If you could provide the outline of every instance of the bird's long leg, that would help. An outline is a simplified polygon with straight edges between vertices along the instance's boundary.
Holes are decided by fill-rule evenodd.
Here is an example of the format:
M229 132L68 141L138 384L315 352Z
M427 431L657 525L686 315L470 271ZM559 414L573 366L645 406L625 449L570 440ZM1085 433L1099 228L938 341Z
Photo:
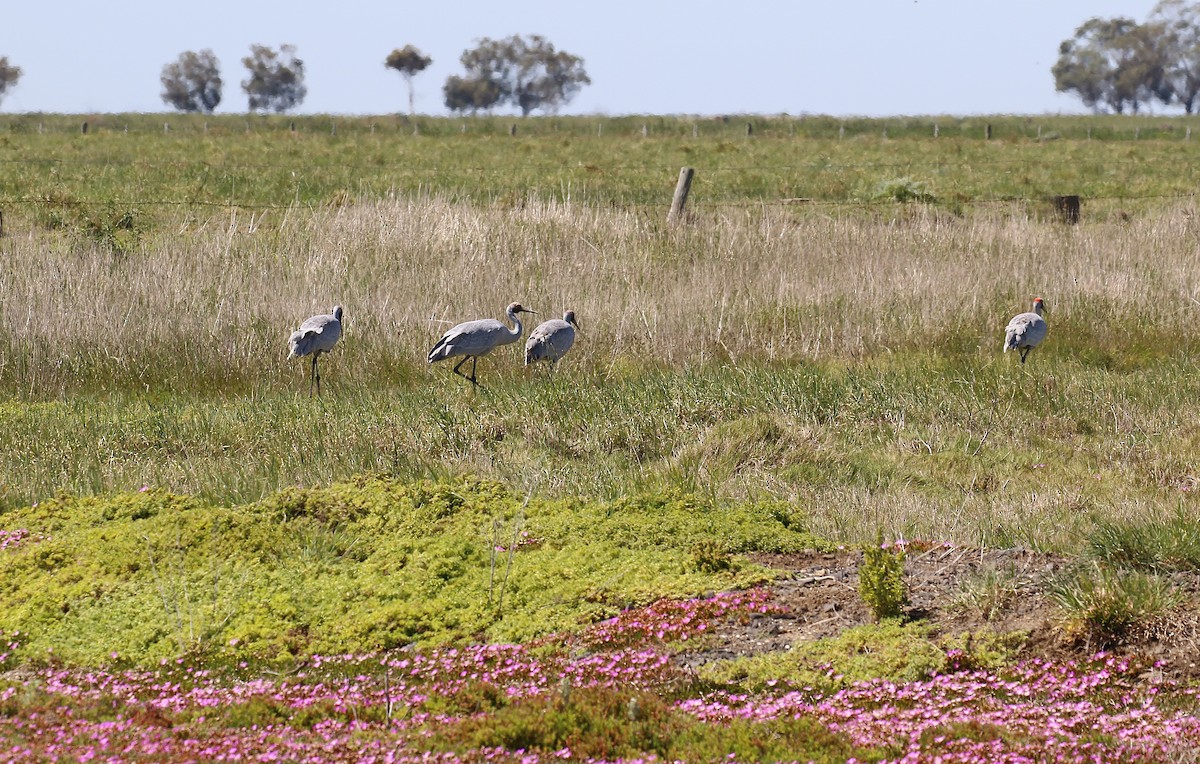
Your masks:
M469 378L473 385L478 386L476 375L476 367L477 357L472 356L472 368L471 375Z
M460 370L469 358L473 360L473 356L464 356L453 368L453 372L466 379L468 379L474 382L473 378L469 377Z
M1026 360L1026 356L1027 356L1031 349L1032 348L1026 347L1021 350L1021 356L1020 354L1021 363L1024 364Z
M314 355L310 369L310 399L313 395L313 389L317 367L317 357L318 356Z
M315 376L316 388L317 396L320 397L321 393L321 386L320 381L319 366L317 362L318 355L314 357L313 368Z

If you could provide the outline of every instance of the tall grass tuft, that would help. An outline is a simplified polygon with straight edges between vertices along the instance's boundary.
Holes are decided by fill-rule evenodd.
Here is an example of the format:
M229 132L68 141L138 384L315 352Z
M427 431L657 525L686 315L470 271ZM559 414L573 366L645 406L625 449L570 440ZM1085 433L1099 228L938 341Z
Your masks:
M1113 565L1154 572L1191 571L1200 570L1200 523L1181 512L1175 516L1165 520L1128 521L1098 520L1089 540L1088 552L1095 558Z
M1156 575L1094 563L1080 565L1050 584L1049 595L1061 611L1063 631L1069 639L1080 640L1103 647L1120 644L1139 630L1148 629L1182 603L1184 597L1166 580Z

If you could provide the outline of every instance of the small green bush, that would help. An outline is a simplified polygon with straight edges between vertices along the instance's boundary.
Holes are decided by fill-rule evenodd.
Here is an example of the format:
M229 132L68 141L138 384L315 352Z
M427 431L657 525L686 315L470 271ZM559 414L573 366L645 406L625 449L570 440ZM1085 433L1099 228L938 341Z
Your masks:
M715 573L732 569L735 565L731 556L720 543L712 540L705 540L695 544L691 551L693 568L702 573Z
M891 546L884 545L880 531L875 545L864 547L863 560L859 568L859 580L858 591L863 600L870 608L877 621L901 617L908 602L904 573L906 555L903 547L897 545Z

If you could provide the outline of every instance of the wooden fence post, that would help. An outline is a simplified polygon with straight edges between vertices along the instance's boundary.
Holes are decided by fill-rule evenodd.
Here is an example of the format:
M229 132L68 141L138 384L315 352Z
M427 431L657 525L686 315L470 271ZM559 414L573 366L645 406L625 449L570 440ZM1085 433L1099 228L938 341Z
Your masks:
M694 176L694 168L688 167L682 167L680 172L668 217L668 223L674 224L683 218L684 209L690 190L690 186Z
M1070 225L1078 224L1080 217L1080 195L1060 195L1053 198L1055 208L1063 222Z

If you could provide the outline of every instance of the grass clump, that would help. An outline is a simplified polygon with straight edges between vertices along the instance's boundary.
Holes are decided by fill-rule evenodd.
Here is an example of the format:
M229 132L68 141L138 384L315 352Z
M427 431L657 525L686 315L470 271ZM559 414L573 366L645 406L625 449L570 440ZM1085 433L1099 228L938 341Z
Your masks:
M1169 519L1160 521L1097 521L1088 543L1088 554L1111 565L1146 571L1200 571L1200 522L1181 513Z
M1016 571L1011 567L993 566L985 567L964 578L959 585L959 590L951 603L951 608L974 614L986 621L991 621L1000 617L1009 609L1018 596L1024 584L1018 577Z
M936 201L936 197L929 189L927 183L907 177L902 177L880 181L873 190L870 196L873 201L886 200L900 202L914 202L930 203Z
M1054 603L1060 608L1064 633L1069 640L1093 643L1103 647L1119 644L1139 630L1144 630L1169 615L1171 611L1182 603L1184 597L1159 575L1125 569L1094 561L1080 565L1050 584L1048 593Z

